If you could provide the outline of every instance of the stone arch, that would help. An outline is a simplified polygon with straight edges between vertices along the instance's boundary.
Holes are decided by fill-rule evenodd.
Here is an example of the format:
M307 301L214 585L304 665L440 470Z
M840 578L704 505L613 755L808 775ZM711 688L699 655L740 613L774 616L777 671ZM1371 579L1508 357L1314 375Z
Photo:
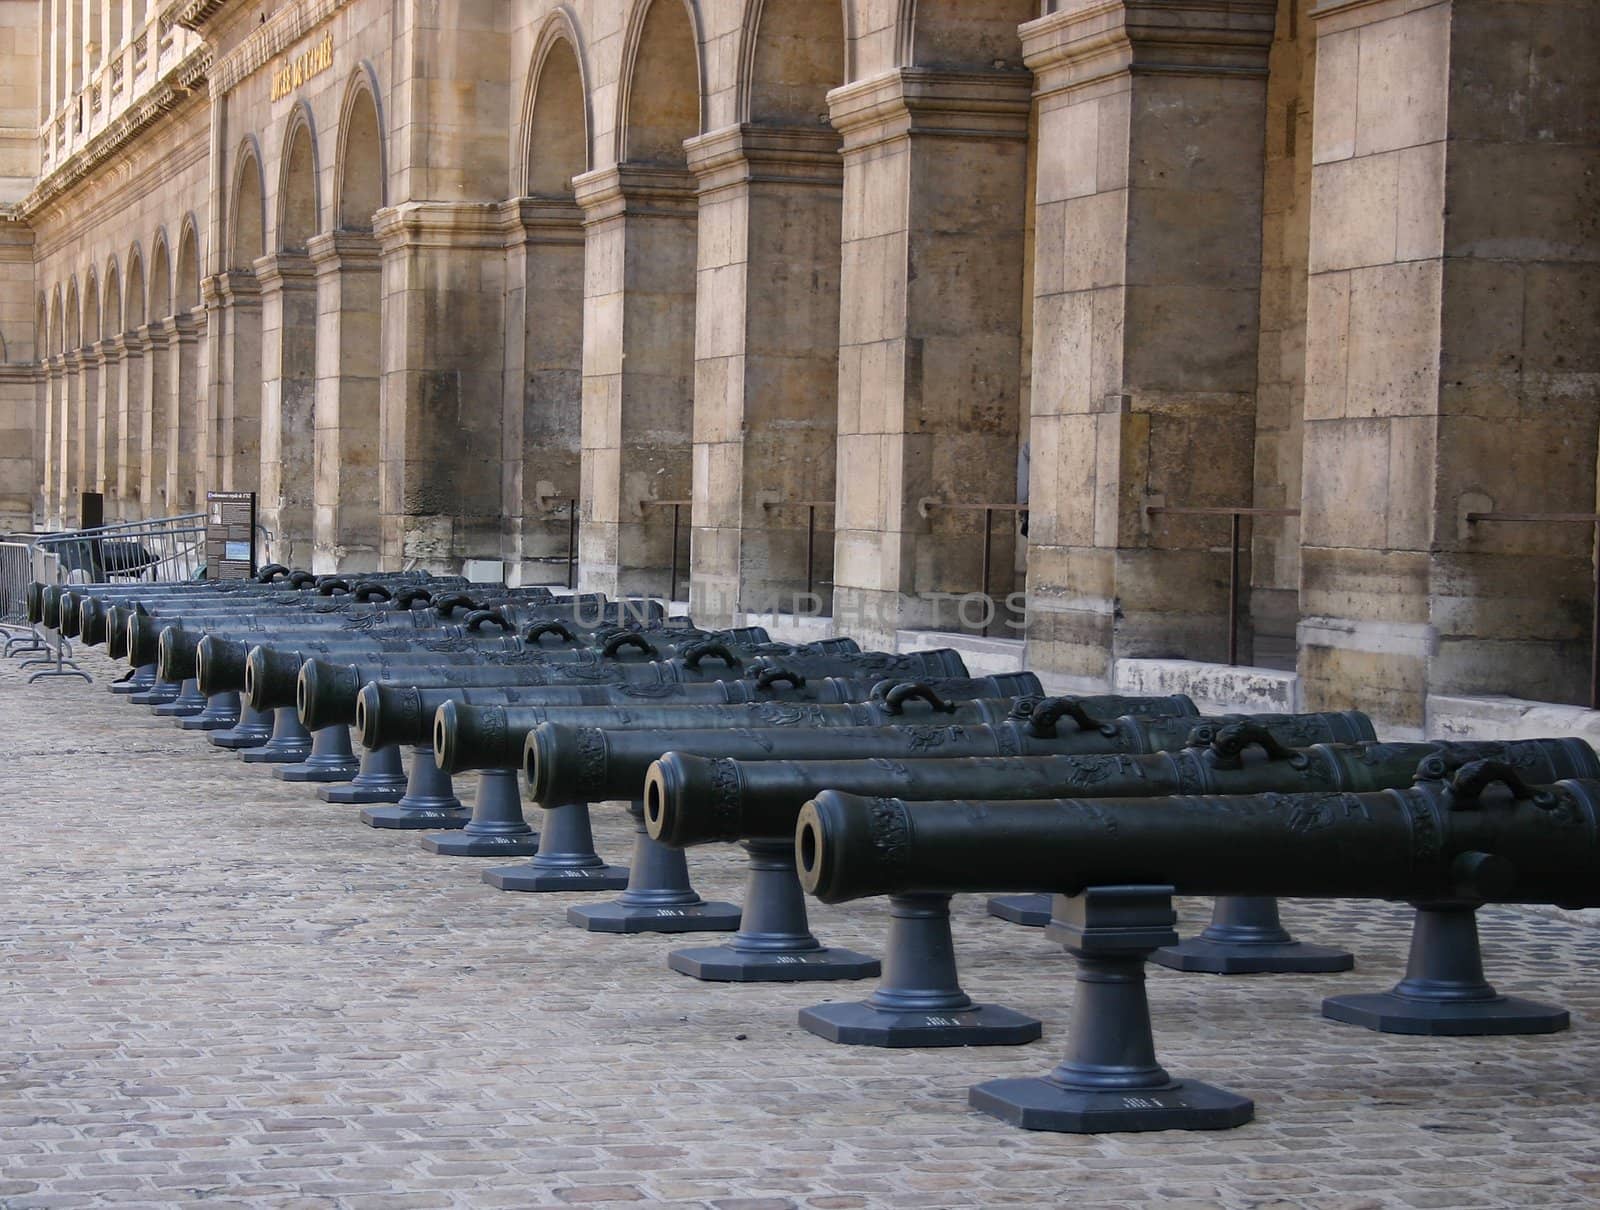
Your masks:
M747 0L739 67L739 121L768 125L810 126L827 124L827 91L844 83L847 78L849 4L842 4L838 12L818 0Z
M336 161L335 198L336 224L339 230L371 231L373 213L386 204L386 151L374 71L365 61L352 74L342 106Z
M149 274L147 316L149 321L153 322L167 318L172 314L172 287L170 259L165 228L158 230L153 240Z
M127 261L127 268L124 284L124 305L125 329L130 331L142 326L146 320L146 305L145 286L142 257L140 247L136 242L130 249Z
M185 216L181 230L175 277L174 290L175 313L185 313L200 305L200 261L198 228L194 215L191 213Z
M617 160L680 167L687 165L683 142L703 130L704 81L699 23L694 6L687 0L637 0L629 22L619 103Z
M1038 0L901 0L897 24L897 46L901 64L929 67L962 67L992 70L998 67L1017 69L1023 68L1018 26L1039 16Z
M35 362L43 362L48 355L49 315L49 301L46 293L41 291L38 296L32 346Z
M59 284L52 291L51 308L47 348L50 355L57 356L63 353L65 348L64 340L63 303L61 290Z
M526 195L572 197L571 179L590 168L590 120L588 78L576 24L564 6L551 14L544 27L531 62L523 113L523 191Z
M65 351L77 350L81 344L81 312L80 293L75 273L70 277L64 302L65 338Z
M302 101L294 109L287 125L278 182L276 246L279 250L305 252L310 237L320 231L319 171L315 136L309 107Z
M264 182L260 164L259 146L254 136L249 136L241 144L237 153L229 214L227 267L232 270L251 270L254 261L265 254L265 209Z
M102 301L103 318L101 327L103 335L108 338L120 334L123 330L123 304L118 263L114 254L108 258L103 276Z
M85 348L99 342L101 331L100 293L97 271L92 265L86 273L83 295L83 310L81 330L82 343Z

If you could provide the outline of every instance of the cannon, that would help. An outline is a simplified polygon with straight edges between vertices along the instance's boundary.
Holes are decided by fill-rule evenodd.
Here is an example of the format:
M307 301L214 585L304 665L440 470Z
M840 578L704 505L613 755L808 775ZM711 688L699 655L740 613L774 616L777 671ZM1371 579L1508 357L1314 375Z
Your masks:
M1077 1131L1223 1128L1250 1119L1249 1100L1195 1081L1174 1079L1156 1063L1142 968L1149 954L1175 941L1170 897L1175 893L1400 899L1467 910L1485 902L1523 902L1587 908L1600 901L1600 781L1576 778L1530 787L1506 761L1479 760L1451 770L1447 761L1428 757L1411 787L1369 792L1063 799L1028 802L950 801L911 803L824 791L802 808L794 840L804 887L826 903L873 895L945 895L977 890L1050 890L1058 894L1051 930L1077 959L1079 985L1066 1061L1041 1080L996 1080L972 1089L971 1104L1026 1129Z

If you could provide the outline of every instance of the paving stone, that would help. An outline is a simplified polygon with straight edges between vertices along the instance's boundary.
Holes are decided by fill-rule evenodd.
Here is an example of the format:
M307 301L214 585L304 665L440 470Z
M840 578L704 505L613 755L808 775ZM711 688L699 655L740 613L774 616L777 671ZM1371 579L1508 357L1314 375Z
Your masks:
M679 938L598 936L566 926L564 908L582 897L501 894L477 880L482 861L429 856L408 835L383 833L104 693L111 664L86 652L97 683L23 685L12 664L0 664L0 753L8 875L0 884L0 1022L0 1208L66 1210L84 1204L382 1208L679 1205L728 1210L1037 1205L1395 1210L1400 1207L1592 1205L1599 1182L1600 994L1592 985L1600 929L1509 908L1481 912L1489 975L1504 989L1563 1004L1574 1016L1571 1032L1532 1039L1389 1038L1321 1019L1323 995L1391 985L1404 967L1410 913L1386 903L1286 903L1285 920L1302 937L1350 946L1359 969L1339 976L1216 978L1151 968L1150 990L1161 1061L1176 1074L1203 1077L1256 1099L1257 1120L1229 1133L1081 1137L1020 1132L967 1108L967 1087L987 1079L1044 1074L1060 1057L1073 999L1070 963L1042 935L986 917L978 897L956 901L953 932L970 993L1042 1018L1045 1040L1019 1048L891 1051L834 1046L796 1028L798 1008L866 995L871 985L713 985L685 979L664 966ZM887 919L881 903L813 908L813 928L829 943L880 954ZM690 856L697 887L708 897L739 900L744 874L738 850L710 846ZM600 851L624 860L632 832L618 809L594 811ZM1203 924L1206 904L1179 903L1187 932Z

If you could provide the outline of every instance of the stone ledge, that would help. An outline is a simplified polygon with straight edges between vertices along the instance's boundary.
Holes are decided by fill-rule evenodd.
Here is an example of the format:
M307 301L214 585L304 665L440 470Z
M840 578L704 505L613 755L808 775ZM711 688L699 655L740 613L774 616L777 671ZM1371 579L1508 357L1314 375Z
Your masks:
M1233 712L1292 712L1302 710L1300 680L1295 672L1255 667L1170 659L1120 659L1114 664L1114 692L1143 695L1189 694L1204 713Z
M1459 696L1434 694L1428 696L1426 707L1427 733L1430 737L1451 740L1501 740L1569 736L1581 738L1593 744L1600 743L1600 712L1581 707L1498 696Z

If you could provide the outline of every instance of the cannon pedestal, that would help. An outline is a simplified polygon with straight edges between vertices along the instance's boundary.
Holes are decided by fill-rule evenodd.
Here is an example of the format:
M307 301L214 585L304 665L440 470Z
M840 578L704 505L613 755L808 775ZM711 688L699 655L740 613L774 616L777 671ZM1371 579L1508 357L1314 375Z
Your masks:
M272 713L260 711L246 705L241 708L238 722L231 727L210 732L207 737L209 743L220 748L235 750L260 748L272 737L274 722Z
M785 839L752 839L742 843L750 857L744 904L738 931L727 945L678 949L668 955L668 965L673 970L705 981L760 982L794 982L868 978L880 974L880 961L856 952L822 946L810 931L803 891L798 879L793 840Z
M175 697L152 706L151 713L158 717L183 719L200 714L206 708L207 698L200 692L195 678L187 678L181 684L180 691Z
M397 745L365 750L362 757L359 770L348 784L322 786L317 792L322 801L337 804L395 803L404 796L408 781Z
M482 874L483 881L501 890L538 893L549 892L621 890L628 885L629 871L627 867L609 865L595 852L588 804L579 802L545 810L536 856L529 863L485 869Z
M799 1012L800 1026L828 1040L844 1044L899 1048L1023 1044L1041 1037L1041 1022L1006 1008L975 1003L959 986L949 919L950 894L917 893L889 896L891 924L883 962L883 977L877 989L865 1001L821 1004Z
M1015 894L990 897L986 906L989 914L1007 921L1029 927L1045 928L1050 922L1051 894Z
M132 704L144 706L155 706L174 702L178 697L183 687L181 683L168 682L157 679L147 687L128 696L127 700Z
M464 827L471 817L454 792L450 776L439 769L430 744L413 749L410 774L405 794L394 805L365 807L360 814L361 821L375 828L408 830L451 829Z
M517 771L508 769L486 769L479 772L478 792L471 818L460 830L427 835L421 838L421 846L430 852L453 856L513 856L534 854L539 846L539 836L526 822L522 810Z
M1232 1128L1252 1120L1252 1101L1200 1082L1172 1078L1156 1061L1143 965L1155 948L1176 942L1170 887L1100 887L1056 902L1050 936L1063 942L1077 962L1076 991L1066 1057L1048 1076L1036 1079L1002 1079L972 1087L968 1102L975 1108L1026 1129L1073 1133Z
M272 771L275 778L290 782L349 782L359 770L359 762L353 753L348 726L340 724L319 729L313 733L313 748L304 761L283 766Z
M1437 1036L1544 1034L1565 1030L1571 1021L1563 1008L1499 994L1485 979L1474 903L1417 903L1406 976L1388 992L1335 996L1323 1000L1323 1016L1386 1033Z
M224 730L236 726L241 718L241 703L237 691L226 691L210 695L203 710L198 714L178 720L178 726L185 730L214 731Z
M136 667L127 679L114 682L108 686L108 692L117 695L131 695L149 690L156 682L156 667L154 662Z
M1354 965L1353 955L1342 949L1305 943L1294 939L1281 924L1277 899L1270 897L1228 896L1215 899L1211 921L1200 935L1157 950L1151 960L1160 965L1181 971L1226 974L1267 973L1328 973L1350 970Z
M602 904L571 906L566 913L569 924L591 931L616 933L729 931L738 928L741 910L732 903L702 900L690 884L684 851L658 844L646 832L643 802L634 800L627 808L635 823L635 840L627 889L614 900Z
M254 764L290 764L303 761L311 754L313 738L300 722L294 707L279 707L274 710L274 720L271 738L264 745L239 753L242 762Z

